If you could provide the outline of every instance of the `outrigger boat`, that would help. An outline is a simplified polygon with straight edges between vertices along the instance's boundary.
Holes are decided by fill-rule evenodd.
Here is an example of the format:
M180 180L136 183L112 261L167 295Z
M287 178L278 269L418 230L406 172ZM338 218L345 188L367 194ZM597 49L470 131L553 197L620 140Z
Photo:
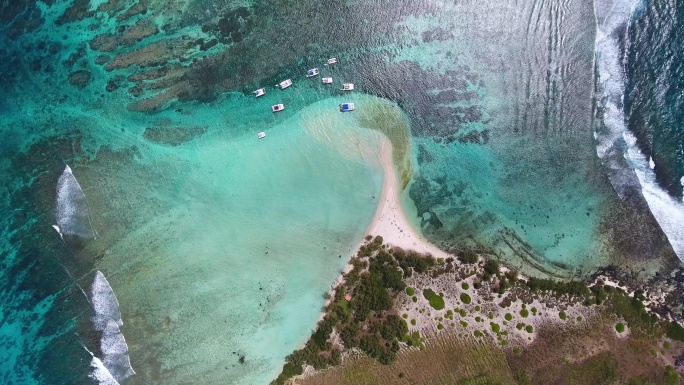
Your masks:
M331 77L323 77L322 79L322 83L325 84L332 84L333 82L333 78Z
M355 107L354 103L352 102L347 102L339 105L340 107L340 111L343 112L347 112L354 111Z
M264 95L266 92L265 88L261 88L254 91L254 94L257 98Z
M284 104L280 103L272 106L272 112L278 112L284 110Z
M316 68L314 68L307 71L306 75L307 79L309 77L313 77L318 75L319 74L319 70Z
M291 79L286 79L278 84L278 86L280 89L284 89L292 85L292 83Z
M343 91L350 91L354 90L354 84L352 83L344 83L341 89Z
M265 132L259 132L258 135L258 139L262 139L265 138L266 135Z

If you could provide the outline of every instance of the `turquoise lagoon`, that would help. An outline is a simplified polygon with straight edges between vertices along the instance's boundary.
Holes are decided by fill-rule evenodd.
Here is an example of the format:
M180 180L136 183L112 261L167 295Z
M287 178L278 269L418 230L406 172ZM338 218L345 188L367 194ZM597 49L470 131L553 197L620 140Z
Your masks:
M442 249L487 251L528 274L563 277L584 276L607 264L638 271L647 279L653 271L668 272L680 264L646 205L632 170L597 157L604 123L596 65L597 1L542 2L530 1L354 1L323 4L314 0L272 2L99 0L87 1L6 2L0 9L2 28L0 87L1 174L5 182L0 197L3 210L0 277L1 309L0 345L7 353L0 383L87 383L91 360L85 346L98 355L89 289L97 270L103 273L116 296L132 365L137 374L122 381L126 384L224 383L237 384L268 383L278 372L286 355L306 340L322 308L323 296L362 237L377 206L383 175L378 156L379 131L388 132L386 116L409 127L412 170L402 202L416 228ZM87 216L98 238L64 243L54 230L56 187L65 165L70 165L85 197ZM168 41L174 54L159 51L159 61L106 70L115 56ZM137 102L178 90L183 90L148 114L127 110ZM333 88L303 77L305 69L316 67L336 80ZM124 37L138 22L156 32L138 40ZM342 115L336 106L343 101L357 102L357 112ZM117 40L109 51L91 42L99 35ZM339 83L354 82L358 91L341 98ZM289 76L295 84L283 91L271 86ZM255 100L249 91L267 86L268 94ZM340 59L333 68L321 64L330 55ZM273 115L270 105L283 102L286 110ZM625 159L619 145L611 154Z

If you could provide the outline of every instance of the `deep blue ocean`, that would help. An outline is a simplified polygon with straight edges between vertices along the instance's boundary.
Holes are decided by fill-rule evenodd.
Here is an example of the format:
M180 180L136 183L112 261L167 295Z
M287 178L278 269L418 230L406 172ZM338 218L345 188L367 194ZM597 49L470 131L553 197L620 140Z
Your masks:
M527 274L561 279L585 277L605 265L633 272L642 280L673 271L684 257L684 2L677 0L454 1L398 0L327 2L318 1L136 0L19 0L0 3L0 205L3 211L0 242L0 384L267 384L278 372L286 354L307 338L330 286L372 217L382 176L373 154L379 128L390 120L410 135L412 154L403 172L405 209L419 232L445 251L472 250L489 253ZM305 70L316 67L336 81L332 87L304 77ZM356 115L340 115L335 106L342 100L357 102ZM354 82L357 91L346 94L339 90L341 82ZM293 88L278 91L273 85L288 77ZM287 110L272 115L269 105L283 102ZM265 97L255 100L252 91L265 86ZM338 64L325 66L328 57L338 57ZM266 140L258 142L257 132L267 132Z

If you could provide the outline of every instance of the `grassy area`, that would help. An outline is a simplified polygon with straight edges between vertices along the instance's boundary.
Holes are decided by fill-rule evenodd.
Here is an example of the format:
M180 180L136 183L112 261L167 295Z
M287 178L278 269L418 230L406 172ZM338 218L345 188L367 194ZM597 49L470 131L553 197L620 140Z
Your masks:
M494 345L475 338L461 338L449 333L429 338L426 350L412 350L401 353L395 362L389 365L380 365L365 357L356 357L339 367L330 369L298 382L303 385L358 385L375 384L379 385L410 384L433 385L456 384L490 384L515 385L513 377L502 351Z

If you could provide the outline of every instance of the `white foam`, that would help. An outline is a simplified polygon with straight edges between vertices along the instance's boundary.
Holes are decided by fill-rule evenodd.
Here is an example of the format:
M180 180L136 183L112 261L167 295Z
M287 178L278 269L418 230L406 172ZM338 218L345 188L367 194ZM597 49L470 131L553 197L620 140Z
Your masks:
M63 239L63 235L58 225L52 225L53 229L57 230L56 231L59 235L61 239Z
M76 236L81 238L92 239L96 237L96 233L90 220L89 211L85 197L80 185L73 174L71 168L67 165L58 180L57 186L56 219L60 235Z
M128 354L128 347L120 328L123 324L118 301L109 283L103 274L97 270L91 289L91 303L95 311L93 322L95 329L101 333L100 346L100 350L103 356L102 361L104 365L117 381L121 381L135 374L130 362L130 358Z
M116 380L105 366L101 360L93 355L90 365L93 370L89 375L90 378L95 380L101 385L119 385L119 382Z
M598 156L603 159L611 170L610 180L619 195L623 189L620 185L625 179L620 177L625 166L618 163L617 158L625 159L636 175L643 195L652 213L664 232L677 255L684 260L684 205L671 197L657 184L653 170L655 166L652 158L647 159L636 146L636 138L627 130L623 108L624 103L625 83L624 59L621 55L618 32L625 31L634 12L641 4L641 0L595 0L594 5L597 21L597 30L595 48L600 87L602 92L601 99L604 115L604 123L607 131L595 133Z

